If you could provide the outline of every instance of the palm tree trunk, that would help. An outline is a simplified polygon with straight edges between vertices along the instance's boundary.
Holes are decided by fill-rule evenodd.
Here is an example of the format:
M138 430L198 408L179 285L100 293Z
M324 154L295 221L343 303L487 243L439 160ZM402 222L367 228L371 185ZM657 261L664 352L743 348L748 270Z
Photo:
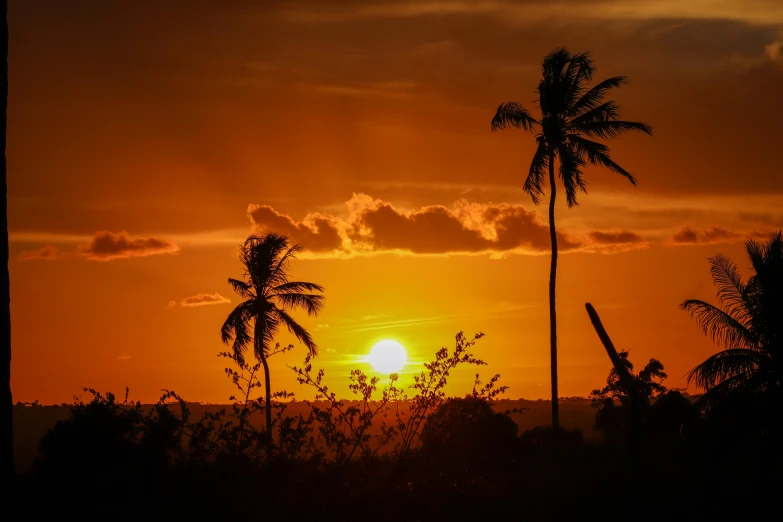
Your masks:
M264 354L263 349L260 353L260 358L263 366L265 379L265 404L266 426L267 461L271 461L273 448L272 425L271 396L271 387L269 367L265 353Z
M8 63L6 54L3 58L3 78L0 87L3 106L2 129L2 141L3 153L0 159L0 168L2 179L2 216L0 224L0 248L0 252L4 265L0 279L0 329L2 336L0 340L0 366L2 370L0 374L0 410L2 431L0 435L2 458L2 471L0 501L9 520L15 519L14 495L12 491L14 475L13 430L13 409L10 383L11 371L11 335L10 298L10 280L8 268L9 250L8 236L7 203L6 140L8 85ZM0 8L3 12L4 22L2 38L7 48L8 34L7 1L3 0Z
M585 306L592 324L607 353L620 380L620 383L629 399L629 451L630 473L631 479L635 480L639 476L640 462L640 415L638 390L632 375L622 362L595 309L589 302Z
M556 279L558 251L555 222L556 180L554 166L554 154L550 152L549 161L550 191L549 218L549 225L551 244L551 263L550 268L549 291L550 335L551 379L552 409L552 427L555 432L559 429L558 377L557 372L557 331L556 308Z

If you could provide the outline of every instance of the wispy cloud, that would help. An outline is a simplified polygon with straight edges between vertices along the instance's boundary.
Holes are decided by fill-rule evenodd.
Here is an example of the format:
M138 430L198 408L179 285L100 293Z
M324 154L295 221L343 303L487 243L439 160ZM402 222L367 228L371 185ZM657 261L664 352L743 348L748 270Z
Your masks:
M314 84L309 86L311 89L321 93L346 96L365 97L401 97L408 96L416 86L416 82L404 81L386 81L366 84L351 85Z
M232 302L227 298L218 293L199 293L192 296L187 297L179 301L179 304L175 301L169 301L167 307L170 308L176 307L187 308L199 307L203 306L225 304Z
M550 19L582 19L631 20L661 18L666 19L683 19L732 20L756 24L771 25L783 22L783 5L775 0L746 0L739 2L732 0L694 0L686 2L671 0L558 0L546 2L523 0L489 1L463 1L423 0L415 2L396 0L373 2L320 2L315 5L302 3L300 8L295 3L282 14L287 20L302 23L331 23L364 18L405 18L452 15L483 15L500 17L507 22L526 22Z
M102 231L95 234L89 244L81 246L78 251L83 256L88 259L98 261L107 261L124 258L137 257L165 254L177 254L180 250L179 246L169 240L153 237L144 237L132 236L124 231L117 233L106 231Z
M46 245L36 249L23 251L17 256L17 260L23 261L38 260L52 261L61 258L61 251L56 247L52 245Z
M672 242L676 244L709 244L720 243L735 240L741 238L741 234L718 227L714 227L704 230L698 230L691 227L684 227L671 237Z
M490 309L486 309L481 311L455 314L448 314L425 317L407 318L385 321L373 322L359 325L353 328L348 329L347 332L353 333L393 329L399 329L424 326L454 320L489 316L493 318L497 318L515 315L524 310L529 310L533 305L518 305L513 305L497 306Z

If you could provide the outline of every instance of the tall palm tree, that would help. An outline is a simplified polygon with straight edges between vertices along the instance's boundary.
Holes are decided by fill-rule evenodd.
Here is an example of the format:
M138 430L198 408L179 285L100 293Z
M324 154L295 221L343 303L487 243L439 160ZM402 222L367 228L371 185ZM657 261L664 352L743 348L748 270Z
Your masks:
M720 307L698 300L685 300L679 307L694 316L705 334L710 336L722 350L689 371L688 380L705 389L704 401L709 405L746 400L763 400L768 407L778 408L783 380L783 232L777 231L763 245L749 238L744 245L754 273L745 283L735 264L721 253L709 259L712 278L716 287Z
M240 258L245 270L242 280L228 278L234 290L243 300L228 316L221 329L221 340L227 344L232 343L233 350L239 361L244 361L245 350L252 343L255 357L263 364L265 383L267 456L271 459L272 441L271 386L268 359L272 342L281 325L285 326L314 356L317 352L317 347L308 331L295 321L288 312L294 308L304 308L309 315L317 315L323 306L324 296L311 292L323 292L323 288L318 284L306 282L289 281L288 274L289 263L300 249L299 245L290 246L286 236L271 233L263 236L250 235L241 247Z
M623 176L635 185L635 178L610 158L609 148L604 144L592 140L614 138L628 131L639 131L652 134L651 127L643 123L619 120L619 106L614 102L605 100L607 93L625 82L625 77L613 77L588 87L596 68L587 53L573 54L560 47L546 56L542 63L542 76L537 89L540 118L536 119L517 102L508 102L500 105L491 123L492 131L512 127L535 132L537 145L523 188L537 205L544 194L547 169L549 176L550 197L549 206L549 224L552 254L549 285L552 422L554 430L559 428L557 368L557 329L555 296L558 250L555 223L555 206L557 185L555 175L555 162L559 161L559 174L564 186L568 207L577 205L577 188L587 193L582 168L589 165L602 166Z

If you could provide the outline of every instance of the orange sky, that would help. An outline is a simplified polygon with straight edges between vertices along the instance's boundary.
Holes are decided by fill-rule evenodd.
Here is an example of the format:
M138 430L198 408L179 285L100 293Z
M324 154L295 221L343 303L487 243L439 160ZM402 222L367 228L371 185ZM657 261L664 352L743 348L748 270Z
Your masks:
M499 102L516 100L533 109L540 59L556 45L593 53L601 77L625 74L631 81L616 94L626 117L653 124L655 137L629 136L611 143L614 158L640 180L637 189L612 173L588 170L589 193L574 210L557 207L562 243L573 247L561 257L558 285L561 396L585 395L603 383L610 364L583 311L586 300L595 305L614 340L639 366L653 355L665 364L671 386L684 386L683 374L715 350L678 305L684 298L714 298L706 257L721 251L746 266L741 239L783 226L783 179L779 159L783 100L783 3L773 0L629 1L363 2L188 2L188 10L151 2L73 2L9 1L8 197L11 244L13 387L15 401L68 402L83 386L121 391L127 384L136 400L155 401L161 388L174 389L189 400L222 402L233 392L221 369L219 328L235 300L225 278L242 275L234 248L253 227L285 231L309 249L292 267L293 276L326 286L326 308L317 320L298 315L315 336L330 382L342 391L348 373L376 340L389 337L403 343L417 362L452 342L455 332L485 332L476 353L491 364L481 374L501 373L511 398L548 396L547 237L544 207L535 207L520 189L533 151L533 137L517 132L491 133L489 123ZM273 363L273 385L307 397L285 365L301 361L300 348ZM473 370L457 374L452 393L466 392ZM188 299L203 293L221 297Z

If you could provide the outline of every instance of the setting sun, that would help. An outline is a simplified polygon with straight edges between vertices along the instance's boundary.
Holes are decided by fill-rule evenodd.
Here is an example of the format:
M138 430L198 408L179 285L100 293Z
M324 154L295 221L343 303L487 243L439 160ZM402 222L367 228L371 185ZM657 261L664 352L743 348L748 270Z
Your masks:
M407 362L407 355L405 349L399 342L392 340L382 340L374 345L366 359L372 366L375 371L382 373L394 373L399 371L404 367Z

